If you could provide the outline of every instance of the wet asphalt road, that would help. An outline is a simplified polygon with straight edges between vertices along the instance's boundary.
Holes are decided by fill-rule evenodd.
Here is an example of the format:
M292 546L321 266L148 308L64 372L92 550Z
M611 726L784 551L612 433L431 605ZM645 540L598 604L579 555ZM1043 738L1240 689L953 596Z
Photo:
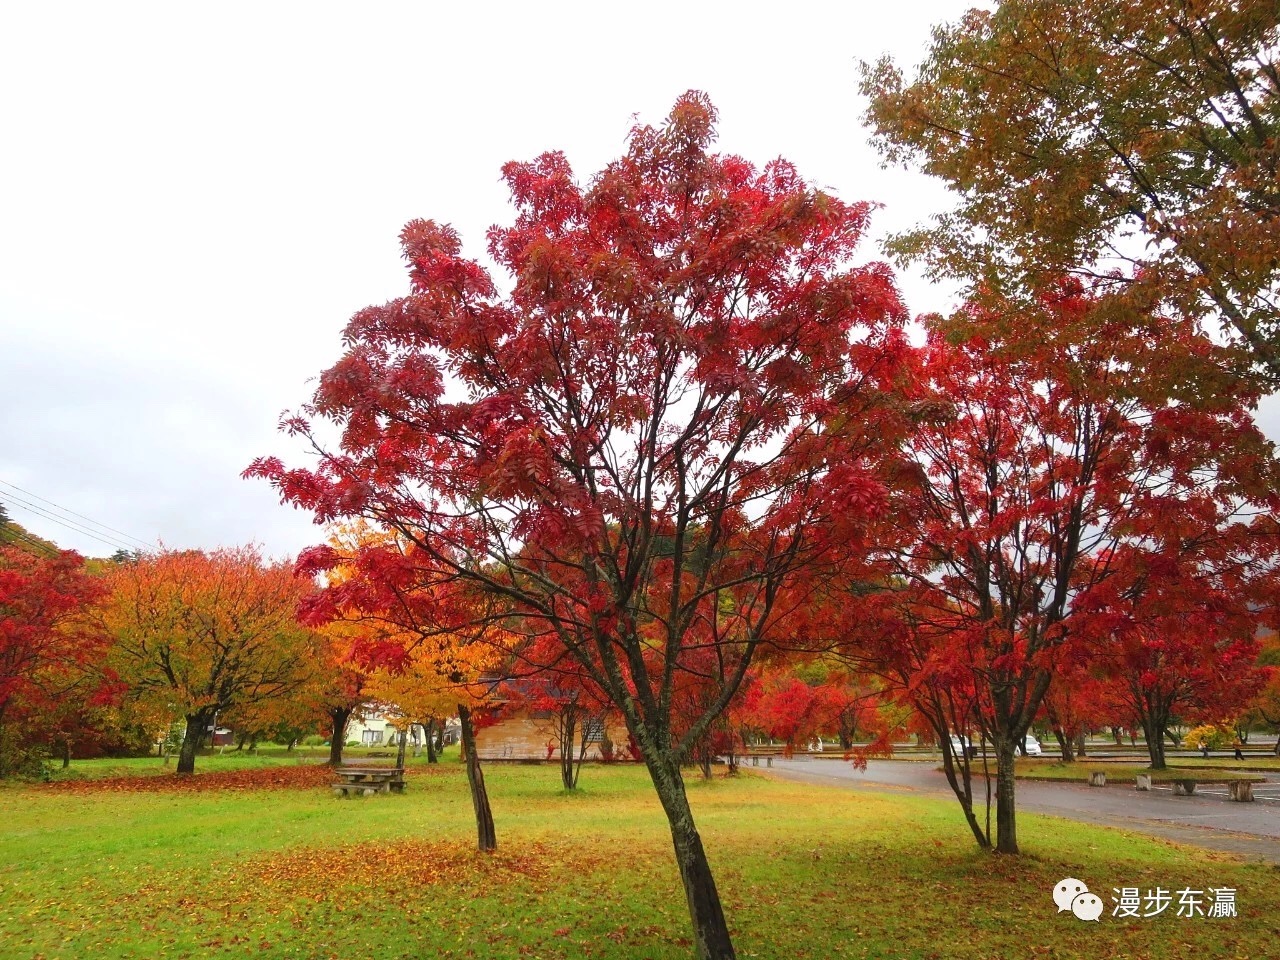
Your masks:
M1255 803L1238 803L1229 801L1225 784L1200 785L1193 797L1174 796L1169 786L1139 793L1132 784L1091 787L1085 784L1019 780L1016 786L1018 809L1141 832L1168 839L1280 864L1280 777L1269 775L1268 783L1254 784ZM938 761L870 761L867 770L861 772L839 758L775 758L772 769L754 768L789 780L857 789L896 790L955 797L938 766Z

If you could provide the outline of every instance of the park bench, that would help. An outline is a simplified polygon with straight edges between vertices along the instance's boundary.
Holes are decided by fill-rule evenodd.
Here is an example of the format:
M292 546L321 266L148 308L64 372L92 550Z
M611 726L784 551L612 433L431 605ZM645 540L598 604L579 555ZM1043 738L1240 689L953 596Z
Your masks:
M404 792L404 767L374 767L342 766L335 769L335 774L338 778L331 786L335 796L365 796L377 793Z
M1250 779L1210 780L1214 783L1224 782L1227 786L1229 798L1237 802L1254 802L1252 786L1255 781ZM1174 778L1162 778L1171 783L1173 795L1190 796L1195 794L1198 784L1203 781L1193 777L1178 777ZM1136 779L1136 789L1140 791L1148 791L1152 789L1153 777L1149 774L1137 774Z
M751 766L759 766L761 758L765 759L767 767L772 767L774 757L782 757L785 752L785 747L770 745L756 745L747 747L747 754L750 758Z

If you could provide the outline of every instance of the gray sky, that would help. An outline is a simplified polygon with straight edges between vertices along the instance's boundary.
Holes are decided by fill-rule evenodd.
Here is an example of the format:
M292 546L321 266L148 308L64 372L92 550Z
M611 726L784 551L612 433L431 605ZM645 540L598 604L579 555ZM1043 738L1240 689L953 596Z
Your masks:
M498 169L506 161L561 148L583 180L622 150L633 118L657 124L684 89L705 89L720 110L720 148L760 163L785 155L810 179L846 199L879 201L876 235L911 225L944 202L941 190L911 173L881 170L860 123L856 62L890 52L901 61L918 61L933 23L957 18L966 0L910 0L898 3L584 3L497 4L137 3L5 4L0 21L0 369L0 499L30 531L92 555L108 555L115 547L62 527L22 506L39 496L134 538L183 548L258 542L272 556L290 554L322 537L307 516L280 505L267 484L238 476L254 456L273 454L302 463L296 444L275 431L279 413L308 399L310 379L338 358L340 329L354 310L406 292L396 236L406 220L423 216L454 224L471 254L481 255L485 228L510 216ZM906 276L902 284L912 312L945 308L947 294Z

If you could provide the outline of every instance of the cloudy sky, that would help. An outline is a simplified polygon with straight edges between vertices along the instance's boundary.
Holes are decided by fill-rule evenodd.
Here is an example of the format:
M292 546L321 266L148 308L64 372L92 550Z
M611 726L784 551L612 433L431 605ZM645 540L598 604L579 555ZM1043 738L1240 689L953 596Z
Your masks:
M888 52L907 64L921 59L932 23L959 18L967 0L832 3L450 4L423 2L331 6L313 3L11 3L0 14L0 299L0 498L14 518L39 535L96 556L140 542L205 548L253 541L280 557L320 538L309 517L280 505L266 483L239 478L251 458L270 453L299 463L297 448L275 430L280 412L306 401L313 377L338 357L340 329L354 310L406 292L396 236L406 220L423 216L454 224L472 253L482 254L484 229L509 217L500 164L561 148L583 180L621 151L634 118L658 124L683 90L705 89L720 110L720 148L760 163L784 154L811 180L847 199L880 201L876 236L914 224L945 201L939 188L910 173L881 170L860 123L857 62ZM950 294L905 275L901 284L914 313L947 307ZM54 517L100 534L97 539L58 523Z

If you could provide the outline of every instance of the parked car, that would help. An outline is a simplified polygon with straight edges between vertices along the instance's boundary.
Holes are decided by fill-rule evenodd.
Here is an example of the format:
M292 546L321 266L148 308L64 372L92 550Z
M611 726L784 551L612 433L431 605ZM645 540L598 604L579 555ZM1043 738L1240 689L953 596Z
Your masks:
M985 750L988 756L994 756L995 752L989 743L984 738L980 746L973 743L969 737L953 734L950 737L953 756L959 757L966 753L970 759L975 758ZM1042 745L1035 735L1028 733L1025 739L1024 756L1043 756Z

